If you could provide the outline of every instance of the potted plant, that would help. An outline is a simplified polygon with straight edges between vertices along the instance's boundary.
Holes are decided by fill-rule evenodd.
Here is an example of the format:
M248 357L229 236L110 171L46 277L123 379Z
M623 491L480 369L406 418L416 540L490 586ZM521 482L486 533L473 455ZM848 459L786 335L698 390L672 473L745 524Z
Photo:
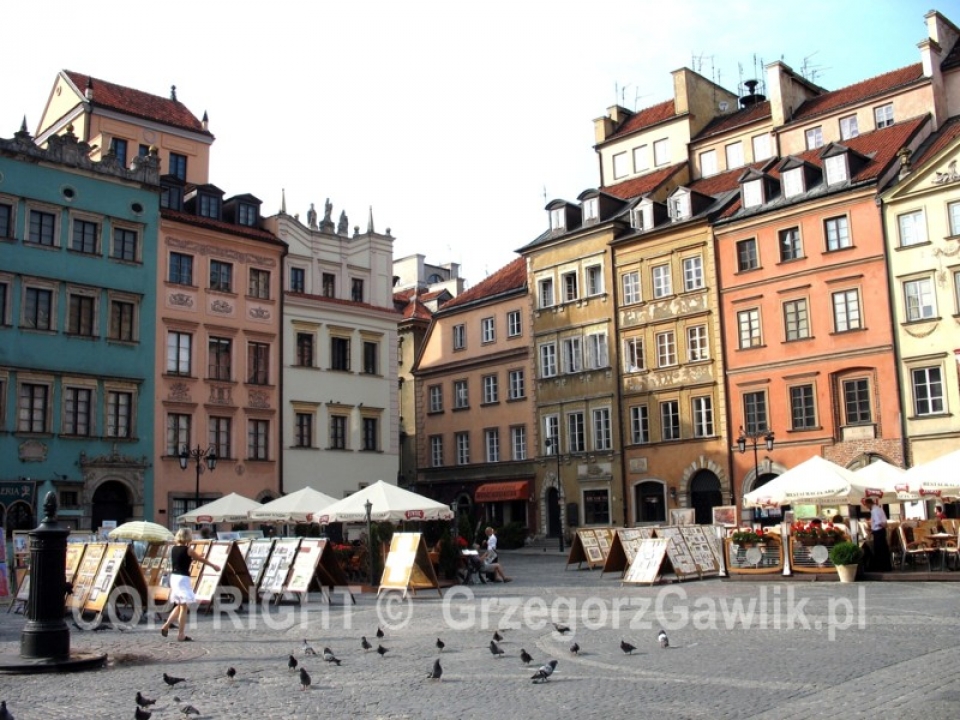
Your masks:
M749 547L765 541L762 529L756 530L749 528L740 528L732 533L731 538L732 543L742 547Z
M859 564L863 556L863 551L859 545L849 540L845 540L836 543L829 549L829 558L831 562L836 568L841 582L854 582Z
M846 539L845 530L840 526L836 526L831 523L824 524L817 521L811 521L807 523L795 522L792 527L792 534L800 544L809 546L818 545L830 546Z

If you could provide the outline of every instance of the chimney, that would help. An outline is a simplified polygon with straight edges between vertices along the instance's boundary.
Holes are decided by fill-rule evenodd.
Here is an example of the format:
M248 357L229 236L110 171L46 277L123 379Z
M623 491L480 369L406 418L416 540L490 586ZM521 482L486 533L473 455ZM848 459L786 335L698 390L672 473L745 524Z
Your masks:
M92 79L88 77L85 89L85 99L89 101L93 99L93 86Z
M171 85L170 95L170 99L173 101L177 101L176 91L176 87L175 85Z

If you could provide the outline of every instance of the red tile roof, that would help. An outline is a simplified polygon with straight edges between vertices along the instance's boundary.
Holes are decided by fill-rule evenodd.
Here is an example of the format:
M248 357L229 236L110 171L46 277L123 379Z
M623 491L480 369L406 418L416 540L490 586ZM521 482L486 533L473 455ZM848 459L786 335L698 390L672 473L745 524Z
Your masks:
M80 96L84 96L88 81L92 81L93 98L92 105L115 110L133 116L211 136L210 132L204 129L202 124L181 102L129 88L64 69L63 74L74 86Z
M687 187L703 195L714 197L727 192L738 189L739 184L738 180L748 168L761 169L768 161L761 161L748 166L736 168L723 173L699 179L688 185Z
M848 105L859 103L892 90L924 79L922 64L917 63L903 68L879 75L807 100L797 109L791 121L807 120L815 116L833 111Z
M710 121L707 125L697 136L694 140L699 140L726 132L771 117L770 101L764 101L729 114L719 116Z
M619 127L614 130L608 140L628 134L644 128L652 126L676 116L673 98L659 104L641 110L632 115L622 122Z
M608 194L621 199L631 199L653 191L675 174L687 168L687 163L680 163L672 166L668 166L659 170L613 185L603 186L602 191Z
M914 170L936 155L960 135L960 117L953 117L946 122L936 134L924 142L918 150L914 157L910 158L910 165Z
M226 234L244 237L265 242L283 247L287 244L271 233L259 228L230 223L175 210L164 208L161 212L161 219L173 221L221 232Z
M364 302L360 302L314 294L289 291L284 291L287 296L306 298L325 303L337 305L361 308L365 308L398 315L399 311L396 307L381 307Z
M446 303L441 310L445 310L472 302L482 298L498 296L513 290L519 290L525 288L527 283L526 260L522 257L518 257L474 286Z

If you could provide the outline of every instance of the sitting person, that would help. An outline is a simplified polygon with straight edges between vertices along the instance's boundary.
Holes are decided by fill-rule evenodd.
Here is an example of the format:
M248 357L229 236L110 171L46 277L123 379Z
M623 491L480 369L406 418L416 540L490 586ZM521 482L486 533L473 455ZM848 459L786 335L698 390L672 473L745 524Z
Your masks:
M481 572L487 574L492 574L495 580L499 580L505 583L512 581L512 578L507 577L504 573L501 566L498 561L497 546L497 540L493 527L487 527L485 531L487 536L486 545L486 551L481 557L482 566Z

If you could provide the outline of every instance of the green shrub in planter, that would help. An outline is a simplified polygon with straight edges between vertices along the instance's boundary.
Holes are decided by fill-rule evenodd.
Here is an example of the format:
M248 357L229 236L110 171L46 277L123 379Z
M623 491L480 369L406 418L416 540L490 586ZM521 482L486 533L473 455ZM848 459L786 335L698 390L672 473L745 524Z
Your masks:
M829 559L834 566L853 565L858 564L862 558L864 553L858 544L850 541L842 541L833 545L829 551Z

